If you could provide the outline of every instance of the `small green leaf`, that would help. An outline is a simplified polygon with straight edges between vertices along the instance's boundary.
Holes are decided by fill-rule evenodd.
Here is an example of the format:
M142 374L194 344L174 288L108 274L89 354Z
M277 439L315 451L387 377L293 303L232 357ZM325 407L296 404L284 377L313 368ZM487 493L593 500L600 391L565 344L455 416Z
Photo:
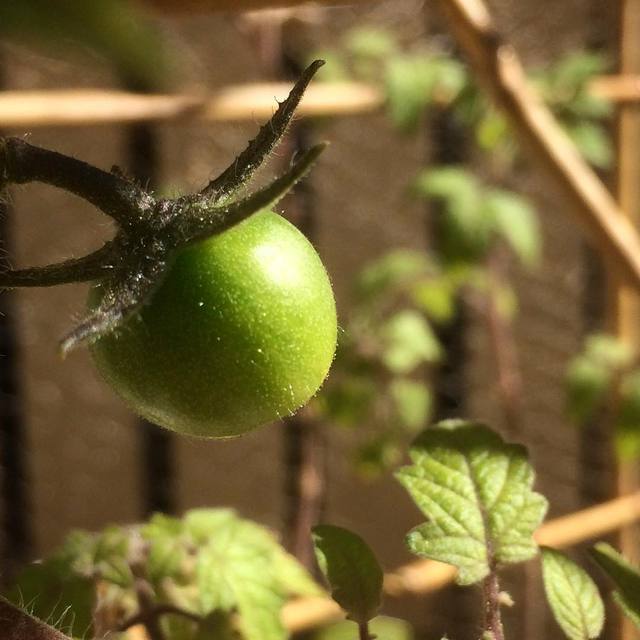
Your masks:
M488 216L481 206L484 198L483 188L472 173L463 167L440 167L424 170L419 174L414 182L414 190L417 195L440 202L441 206L436 212L438 216L438 228L441 256L446 264L474 262L484 256L490 244L495 225L494 216Z
M423 431L409 450L413 465L401 468L395 475L428 519L426 523L413 529L407 536L408 547L415 554L451 564L458 568L457 582L464 585L478 582L489 574L491 563L508 564L525 561L538 553L533 533L544 517L547 507L545 498L531 489L535 474L528 461L526 449L520 445L508 444L485 426L457 420L442 421Z
M442 56L430 56L422 54L412 54L410 55L397 55L388 60L385 72L385 82L389 113L393 124L401 130L407 132L413 131L418 124L425 108L437 98L440 104L450 102L457 96L467 82L467 76L462 65L458 61Z
M345 529L329 525L319 525L313 528L312 533L316 556L320 567L330 584L333 598L346 612L350 619L361 624L368 622L376 615L381 602L383 573L373 553L366 543L357 535Z
M442 349L428 321L417 311L408 309L397 313L389 319L381 329L381 336L383 347L382 359L387 367L395 373L404 374L408 373L421 364L438 362L442 355Z
M382 295L406 286L410 283L431 273L434 269L434 265L425 252L408 250L393 250L369 264L363 269L357 278L355 286L355 293L361 301L367 301L376 300Z
M585 121L581 121L568 128L567 131L570 137L589 163L599 168L606 169L611 165L613 158L613 150L609 135L602 125Z
M414 636L413 628L407 621L396 618L383 616L379 616L369 621L369 631L371 635L380 640L413 640ZM310 636L309 640L355 640L358 633L357 629L352 621L342 621L323 627L317 630Z
M393 55L397 49L397 45L395 37L391 31L369 27L361 27L353 30L349 32L345 40L346 49L354 57L378 59Z
M616 422L616 441L618 453L626 459L635 458L640 454L640 370L635 370L622 377L619 390L618 411Z
M640 629L640 572L612 547L605 543L601 542L594 545L591 551L593 557L600 567L613 581L618 589L614 593L614 599L625 614L636 626Z
M411 430L417 430L423 427L428 419L431 407L431 396L428 387L424 383L406 379L399 378L392 381L389 388L390 395L394 403L396 412L402 423Z
M443 277L438 278L433 278L419 282L412 287L411 295L414 303L436 322L440 323L444 323L452 319L456 308L456 286L449 278Z
M569 414L576 422L583 422L592 416L608 390L611 378L610 373L599 364L581 354L570 363L567 373L567 402Z
M587 573L567 556L553 549L544 547L542 553L543 577L546 595L556 620L566 635L571 640L591 640L598 637L602 630L604 622L604 607L596 585Z
M482 208L484 214L491 217L494 221L496 230L511 248L525 266L532 266L536 264L540 256L541 239L537 216L532 206L528 200L514 193L503 190L489 190L483 199Z

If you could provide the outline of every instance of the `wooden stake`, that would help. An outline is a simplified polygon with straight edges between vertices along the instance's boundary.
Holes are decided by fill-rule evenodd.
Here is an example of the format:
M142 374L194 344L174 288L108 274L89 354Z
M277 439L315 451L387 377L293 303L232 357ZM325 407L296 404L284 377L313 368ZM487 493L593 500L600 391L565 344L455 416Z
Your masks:
M618 118L617 194L619 204L630 222L636 229L640 228L640 156L637 151L640 146L640 109L638 104L626 103L620 106ZM610 327L614 334L637 352L640 348L640 298L637 291L610 275L611 297ZM640 72L640 0L620 0L621 23L620 28L620 73L625 74L636 74ZM640 486L640 479L637 462L621 461L618 468L617 486L619 495L637 490ZM640 532L637 525L630 525L620 529L619 542L622 553L633 562L640 560ZM640 640L640 635L636 628L626 617L622 617L620 632L621 640Z

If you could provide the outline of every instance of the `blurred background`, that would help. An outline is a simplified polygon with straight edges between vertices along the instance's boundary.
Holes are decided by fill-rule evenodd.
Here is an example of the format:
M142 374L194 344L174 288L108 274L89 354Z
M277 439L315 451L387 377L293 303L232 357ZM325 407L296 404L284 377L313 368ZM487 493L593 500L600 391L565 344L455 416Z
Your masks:
M232 160L271 113L303 66L318 55L327 60L284 144L274 153L264 178L284 169L296 152L323 138L332 144L308 179L282 203L281 210L313 240L332 278L339 308L341 344L331 377L312 405L290 420L228 442L187 440L138 421L98 377L85 349L60 362L56 343L83 308L87 288L79 285L0 294L0 409L1 565L5 576L55 548L70 530L140 520L155 510L177 514L196 506L228 506L280 532L289 548L309 564L308 526L321 519L357 530L375 549L387 571L410 560L402 537L423 518L391 475L416 431L436 420L457 415L485 421L529 447L538 474L537 489L550 498L552 518L635 490L634 467L640 418L640 380L633 351L634 313L610 302L620 295L556 186L520 148L504 120L489 105L435 6L419 0L392 0L252 11L218 11L212 3L32 2L0 7L0 129L107 169L115 165L157 191L171 195L198 189ZM640 143L638 132L618 137L621 114L637 118L638 82L616 73L640 73L638 44L624 34L640 24L640 2L492 0L488 5L501 33L515 46L532 81L585 159L611 188L627 193L629 215L638 214L638 173L621 158ZM86 203L48 186L12 187L0 217L3 261L13 266L42 265L89 252L112 234L110 223ZM466 637L477 629L474 595L452 586L428 596L388 599L384 612L409 618L418 637ZM540 599L535 568L508 575L513 599L528 605L505 614L522 638L561 637Z

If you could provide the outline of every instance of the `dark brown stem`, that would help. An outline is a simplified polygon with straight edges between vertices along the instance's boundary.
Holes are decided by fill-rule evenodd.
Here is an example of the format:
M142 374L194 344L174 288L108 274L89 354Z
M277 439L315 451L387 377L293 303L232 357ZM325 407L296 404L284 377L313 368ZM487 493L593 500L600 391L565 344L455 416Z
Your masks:
M371 640L371 637L369 631L369 626L368 622L363 622L365 623L360 623L358 624L359 634L359 640Z
M119 626L119 631L123 632L134 626L141 624L147 627L149 623L157 622L159 618L165 615L176 615L192 621L198 623L202 621L201 617L197 615L173 605L166 604L156 606L151 609L144 612L141 611L137 614L127 619Z
M50 626L28 614L23 610L0 597L0 638L3 640L69 640L68 637Z
M502 407L504 421L508 434L514 435L520 432L521 425L522 381L518 362L516 342L511 321L500 308L498 296L506 283L504 255L498 250L494 250L490 256L487 267L490 280L490 289L486 309L486 322L497 369L499 399Z
M108 173L79 160L51 151L33 146L18 137L0 138L0 188L8 184L21 184L31 182L42 182L68 191L86 200L126 227L141 207L146 209L150 197L140 190L134 183L127 181L112 173Z
M484 616L484 627L485 633L491 634L493 640L504 640L504 632L501 619L500 600L500 589L498 577L495 567L492 567L490 574L484 579L482 584L483 594Z

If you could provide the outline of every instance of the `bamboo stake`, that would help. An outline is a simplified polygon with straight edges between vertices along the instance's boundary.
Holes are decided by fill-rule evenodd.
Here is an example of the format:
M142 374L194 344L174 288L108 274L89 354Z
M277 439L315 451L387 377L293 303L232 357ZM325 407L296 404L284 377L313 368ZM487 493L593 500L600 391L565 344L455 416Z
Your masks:
M171 13L181 13L227 11L237 12L280 7L289 7L310 4L308 0L147 0L145 2L155 9ZM317 4L343 7L371 2L373 0L313 0L312 4Z
M0 91L0 127L17 128L33 128L43 126L73 126L142 121L196 119L222 122L247 120L256 121L271 117L277 105L276 101L285 99L291 87L290 83L259 83L227 87L206 96L188 95L147 95L120 91L104 90ZM379 90L367 84L344 82L309 86L297 112L301 116L350 115L373 111L381 107L384 98Z
M589 91L593 94L613 102L622 103L622 104L640 102L640 74L628 73L624 73L617 75L601 76L593 79L589 85Z
M635 229L640 228L640 157L637 152L640 141L640 111L637 105L628 103L621 106L618 115L617 191L618 203ZM636 351L640 346L640 328L637 323L640 316L640 298L637 291L612 276L610 284L611 298L609 323L614 334ZM640 73L640 41L637 36L640 28L640 0L620 0L620 71L625 74ZM617 490L620 495L640 489L640 475L637 462L619 461L617 473ZM619 533L619 544L622 552L633 562L637 562L640 552L638 525L634 524L621 529ZM625 616L621 617L620 636L621 640L640 640L640 633ZM608 424L611 429L616 425Z
M271 116L277 102L286 96L291 86L286 83L261 83L226 87L207 95L152 95L110 90L76 90L8 91L0 92L0 127L22 128L29 129L44 126L76 126L145 121L184 120L196 119L223 122L230 121L257 120ZM378 88L364 83L350 82L332 82L310 86L298 110L299 116L344 116L375 112L383 106L384 96ZM601 76L592 82L591 89L596 95L621 102L640 102L640 76Z
M454 35L481 83L485 85L498 107L509 121L527 148L533 152L540 163L557 183L569 207L608 263L629 284L640 289L640 240L634 228L624 216L610 193L584 160L545 106L529 85L515 50L500 37L482 0L438 0Z

